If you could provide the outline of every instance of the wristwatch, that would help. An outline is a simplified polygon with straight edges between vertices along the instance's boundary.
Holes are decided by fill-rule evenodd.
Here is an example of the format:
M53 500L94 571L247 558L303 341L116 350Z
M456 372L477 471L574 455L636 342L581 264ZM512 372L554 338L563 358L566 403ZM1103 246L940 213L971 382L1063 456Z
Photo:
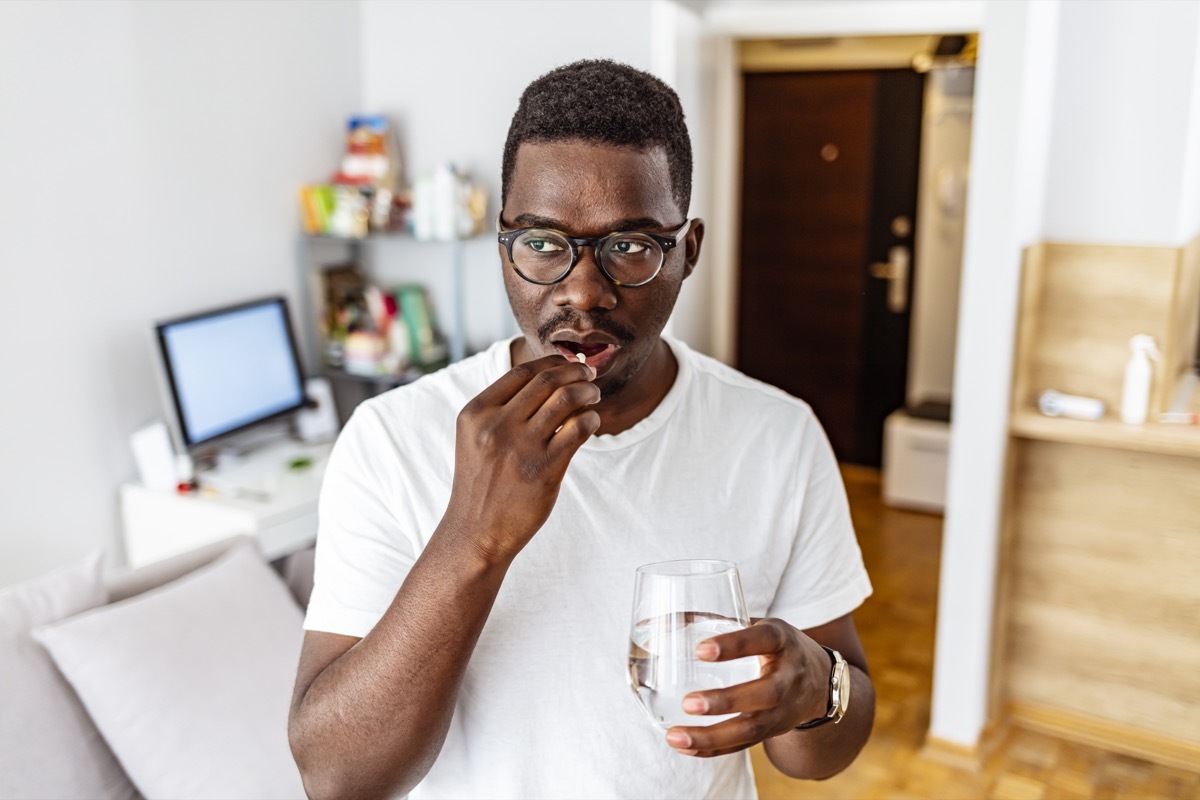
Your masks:
M814 728L830 722L837 723L844 717L848 708L851 683L849 665L837 650L822 646L830 656L831 663L830 686L830 692L827 712L824 716L796 726L795 730L804 730Z

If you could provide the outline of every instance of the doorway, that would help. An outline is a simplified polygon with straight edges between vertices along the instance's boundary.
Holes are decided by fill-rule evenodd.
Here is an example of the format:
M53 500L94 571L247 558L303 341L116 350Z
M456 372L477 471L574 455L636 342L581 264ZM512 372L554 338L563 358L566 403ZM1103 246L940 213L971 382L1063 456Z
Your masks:
M744 75L742 215L741 219L737 364L739 369L807 401L823 424L839 461L880 466L884 417L904 403L909 331L909 295L917 185L923 76L909 69L823 72L751 73Z
M957 260L951 309L924 306L924 324L912 319L914 294L921 270L918 194L932 190L921 166L926 87L926 75L935 58L960 52L968 41L962 36L898 36L741 43L740 49L742 112L740 207L734 360L739 369L808 402L825 428L839 462L881 467L884 421L893 411L934 399L939 407L949 406L949 381L944 396L913 399L914 387L925 393L925 379L910 380L915 364L910 358L910 327L929 331L928 319L950 317L951 340L956 311ZM926 249L941 261L961 256L932 245ZM944 265L930 271L943 283ZM944 371L952 370L952 344Z

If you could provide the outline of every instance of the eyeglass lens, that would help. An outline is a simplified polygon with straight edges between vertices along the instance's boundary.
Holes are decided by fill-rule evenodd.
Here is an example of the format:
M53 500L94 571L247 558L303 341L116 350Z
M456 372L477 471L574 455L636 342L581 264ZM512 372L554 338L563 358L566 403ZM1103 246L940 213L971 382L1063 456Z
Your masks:
M641 283L653 277L662 264L664 253L658 242L644 234L633 232L610 236L598 250L597 255L601 265L612 279L624 284ZM527 278L538 281L553 281L561 277L572 264L573 252L571 243L563 236L551 230L530 230L517 237L512 243L512 259L517 270Z

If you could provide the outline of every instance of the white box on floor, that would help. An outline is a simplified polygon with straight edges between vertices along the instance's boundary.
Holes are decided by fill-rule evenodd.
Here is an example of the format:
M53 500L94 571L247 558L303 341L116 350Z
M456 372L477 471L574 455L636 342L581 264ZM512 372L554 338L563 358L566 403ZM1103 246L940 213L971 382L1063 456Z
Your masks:
M944 511L946 491L948 454L950 437L950 424L946 422L914 418L901 410L893 413L886 418L884 426L883 465L883 501L890 506L940 513Z

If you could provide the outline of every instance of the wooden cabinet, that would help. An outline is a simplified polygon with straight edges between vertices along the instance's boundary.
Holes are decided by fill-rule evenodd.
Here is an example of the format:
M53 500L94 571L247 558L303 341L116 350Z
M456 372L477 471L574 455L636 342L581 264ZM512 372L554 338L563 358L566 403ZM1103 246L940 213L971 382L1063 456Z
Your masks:
M1027 251L1014 371L1008 476L998 590L993 679L993 709L1017 724L1177 766L1200 768L1200 426L1155 423L1157 412L1167 410L1180 377L1191 371L1200 307L1200 241L1181 248L1040 244ZM1129 338L1138 332L1154 335L1163 353L1151 397L1151 421L1142 426L1127 426L1117 420ZM1093 422L1044 417L1036 409L1037 394L1046 389L1096 397L1107 403L1107 418Z

